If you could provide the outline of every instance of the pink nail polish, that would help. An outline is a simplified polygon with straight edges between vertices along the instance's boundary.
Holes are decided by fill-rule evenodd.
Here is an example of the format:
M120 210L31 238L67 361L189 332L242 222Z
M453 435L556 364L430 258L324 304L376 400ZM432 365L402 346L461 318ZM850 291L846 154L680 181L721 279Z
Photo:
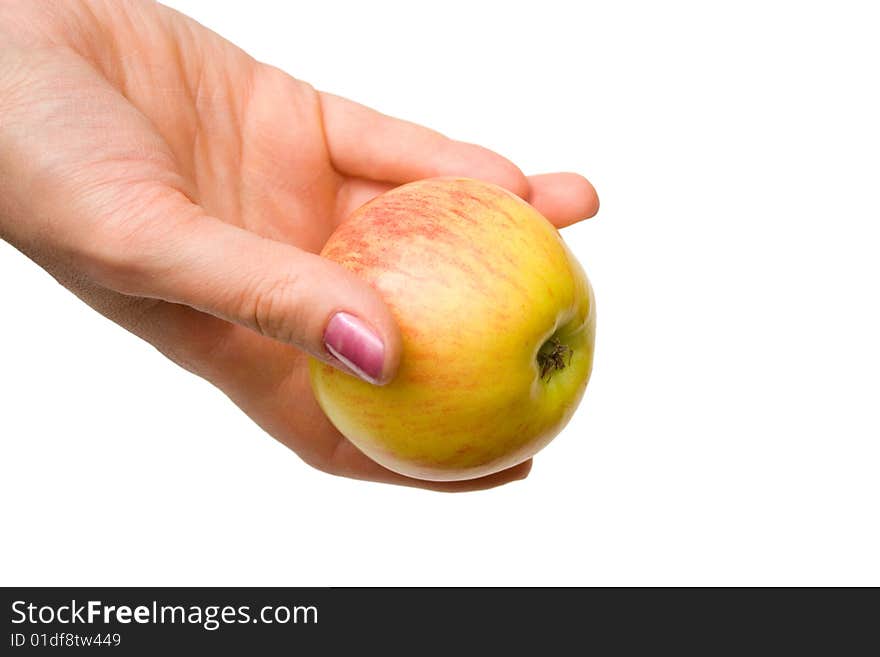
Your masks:
M325 330L324 339L326 349L335 357L363 379L374 384L380 381L384 363L384 346L380 338L358 318L346 312L338 312L332 317Z

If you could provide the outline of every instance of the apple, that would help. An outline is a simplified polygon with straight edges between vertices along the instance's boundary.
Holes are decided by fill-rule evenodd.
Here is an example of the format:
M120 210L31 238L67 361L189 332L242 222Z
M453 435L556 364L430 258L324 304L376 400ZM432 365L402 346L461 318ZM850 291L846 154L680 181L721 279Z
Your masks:
M397 378L387 385L377 387L312 358L310 380L318 403L335 427L366 455L388 469L411 477L439 481L470 479L493 473L525 461L545 446L564 428L581 400L592 369L595 327L594 295L588 279L552 224L524 200L493 184L465 178L433 178L397 187L364 205L333 233L321 253L369 282L382 296L399 324L404 346Z

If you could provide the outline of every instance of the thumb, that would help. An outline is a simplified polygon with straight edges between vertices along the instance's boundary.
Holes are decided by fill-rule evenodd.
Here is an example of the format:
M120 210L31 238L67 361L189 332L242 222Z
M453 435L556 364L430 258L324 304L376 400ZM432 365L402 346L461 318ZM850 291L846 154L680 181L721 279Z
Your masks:
M141 224L137 230L125 233L124 244L113 244L112 238L91 261L98 264L93 272L102 284L126 294L148 297L186 305L252 329L261 334L297 346L317 358L374 384L386 384L395 374L400 356L400 334L392 315L377 292L364 281L336 263L281 242L268 239L201 213L193 214L195 206L189 205L186 219L165 220Z

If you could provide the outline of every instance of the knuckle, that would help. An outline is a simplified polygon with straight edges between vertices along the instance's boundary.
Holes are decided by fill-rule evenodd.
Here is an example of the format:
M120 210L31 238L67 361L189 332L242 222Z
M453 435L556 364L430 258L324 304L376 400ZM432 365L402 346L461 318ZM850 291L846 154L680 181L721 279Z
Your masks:
M305 464L317 471L326 474L337 476L343 476L335 466L334 464L328 461L326 457L306 452L301 452L297 454Z
M188 371L204 378L215 381L227 370L235 343L235 331L241 327L219 320L211 321L207 323L202 321L198 331L194 331L191 338L183 342L165 343L160 350L173 361Z
M298 445L295 451L297 455L304 464L317 471L328 475L344 477L348 475L340 466L335 457L337 449L335 446L328 449L325 445L311 444Z
M250 319L253 328L263 335L285 342L297 344L301 342L297 328L302 325L301 308L297 301L301 284L300 277L294 272L286 272L283 276L269 280L262 280L254 285L248 299L245 303L246 309L241 315Z

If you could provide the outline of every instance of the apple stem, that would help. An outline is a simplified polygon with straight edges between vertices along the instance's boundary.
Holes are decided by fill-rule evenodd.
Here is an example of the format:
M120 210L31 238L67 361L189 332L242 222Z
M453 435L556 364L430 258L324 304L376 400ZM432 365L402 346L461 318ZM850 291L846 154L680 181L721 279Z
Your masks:
M550 380L554 371L563 369L570 364L573 351L570 347L561 343L555 336L547 340L538 352L537 359L540 371L540 378L546 382Z

